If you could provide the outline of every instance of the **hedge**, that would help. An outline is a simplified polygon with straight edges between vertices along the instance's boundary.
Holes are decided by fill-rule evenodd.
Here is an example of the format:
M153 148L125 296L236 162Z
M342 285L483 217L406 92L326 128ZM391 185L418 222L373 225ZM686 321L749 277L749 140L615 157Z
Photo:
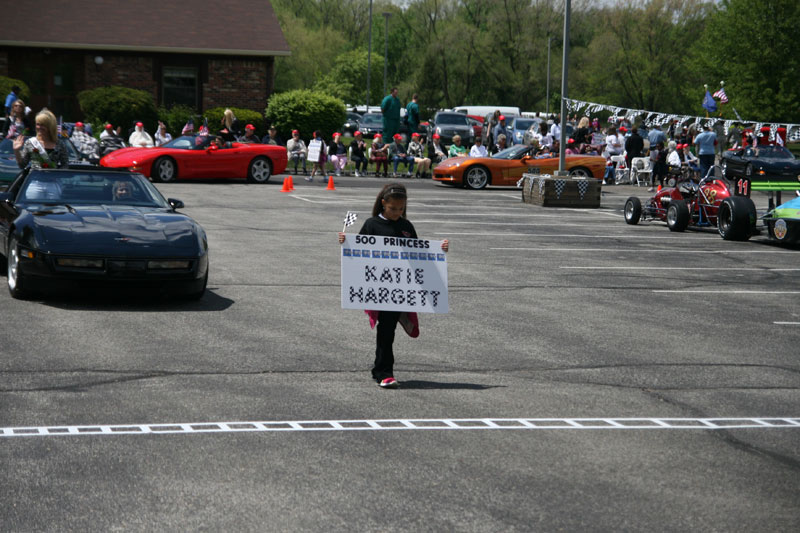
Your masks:
M110 86L81 91L77 96L79 104L87 122L97 125L101 125L108 122L115 126L121 125L123 129L123 135L138 121L143 122L145 129L152 134L156 131L157 127L158 114L151 94L145 91L116 86Z
M180 135L184 127L190 118L194 119L195 132L202 124L202 118L200 118L198 124L198 116L193 108L185 105L176 105L168 109L162 106L158 110L158 119L165 124L168 132L175 137Z
M5 76L0 76L0 95L4 104L6 98L11 92L13 86L19 86L21 90L17 97L21 98L29 107L30 105L29 98L30 92L29 88L23 81ZM33 110L34 114L40 110Z
M346 112L344 103L339 99L322 92L318 92L310 90L295 90L272 95L265 113L268 121L277 128L280 136L285 139L290 138L292 129L298 129L302 138L311 138L311 132L319 129L325 138L329 138L335 131L339 130L346 119Z
M231 109L238 120L242 130L242 134L244 134L244 129L247 124L252 124L255 128L256 135L260 137L267 133L265 125L265 119L261 113L248 109L232 107L218 107L205 110L204 115L208 120L210 133L215 134L222 128L221 123L225 109ZM196 129L201 125L196 124Z

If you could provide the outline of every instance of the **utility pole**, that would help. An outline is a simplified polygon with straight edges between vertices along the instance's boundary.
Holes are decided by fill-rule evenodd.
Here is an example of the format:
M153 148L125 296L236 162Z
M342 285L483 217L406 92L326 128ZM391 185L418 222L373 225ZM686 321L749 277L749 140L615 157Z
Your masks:
M368 48L368 59L367 72L366 95L366 104L365 113L369 112L370 90L371 59L372 35L372 14L373 0L370 0L369 7L369 24L368 41L369 39Z
M385 19L385 33L384 31L385 38L384 61L383 86L383 94L384 96L389 93L387 93L387 73L388 51L388 21L392 14L391 12L382 12Z
M564 28L563 43L562 74L561 101L560 111L561 117L560 127L561 131L559 143L559 160L558 175L567 175L565 168L566 132L566 101L568 94L568 68L569 46L569 33L571 4L571 0L565 0Z
M548 36L548 41L547 64L547 71L546 80L547 78L546 87L546 120L549 116L550 108L549 94L550 96L550 75L551 67L550 69L551 49L551 44L552 36Z

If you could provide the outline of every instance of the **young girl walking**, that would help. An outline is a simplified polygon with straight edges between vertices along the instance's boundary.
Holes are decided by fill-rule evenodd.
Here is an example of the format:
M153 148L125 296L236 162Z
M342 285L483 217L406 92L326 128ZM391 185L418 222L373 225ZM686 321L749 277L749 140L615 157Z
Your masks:
M372 235L393 237L418 238L413 224L406 218L407 194L405 186L399 183L391 183L384 186L376 198L372 211L372 217L365 222L359 233L363 235ZM377 316L377 333L375 357L372 376L382 388L398 388L398 383L393 374L394 357L393 346L395 331L398 321L404 322L404 328L406 320L416 322L416 316L409 318L408 313L393 311L368 311L372 327ZM449 248L449 242L446 238L442 243L442 251L447 252ZM345 241L345 234L341 231L338 235L340 245Z

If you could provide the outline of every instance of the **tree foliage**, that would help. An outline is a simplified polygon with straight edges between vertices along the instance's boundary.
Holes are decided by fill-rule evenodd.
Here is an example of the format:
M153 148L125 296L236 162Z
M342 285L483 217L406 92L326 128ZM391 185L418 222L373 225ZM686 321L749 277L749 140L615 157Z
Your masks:
M101 124L109 122L116 126L121 125L124 129L132 126L137 121L143 122L147 130L154 131L157 125L158 114L153 99L152 94L146 91L117 86L110 86L81 91L77 96L80 107L87 121L94 124Z
M744 118L780 121L800 121L800 70L793 40L800 23L800 2L793 0L627 0L614 2L573 0L570 33L569 97L620 106L674 113L702 114L703 84L716 88L719 80L726 80L731 104L722 108L727 117L735 106ZM551 45L550 92L552 110L557 108L560 91L564 1L558 0L381 0L373 2L371 102L377 103L375 91L382 88L382 54L384 42L388 42L387 58L388 86L399 86L401 100L408 101L413 93L419 93L423 116L436 109L464 105L512 105L536 112L546 108L548 39ZM280 91L311 87L360 104L366 91L365 67L347 68L344 63L357 67L368 48L368 2L353 0L276 0L272 2L294 54L276 63L276 89ZM387 32L382 13L390 13Z
M270 98L265 114L270 124L275 126L282 138L289 138L292 130L297 128L301 133L302 138L309 138L312 131L319 129L326 138L339 129L346 119L345 106L341 100L325 93L305 89L275 94Z
M17 96L27 103L26 99L29 97L30 93L29 87L21 80L4 76L0 76L0 94L5 102L5 97L11 92L12 87L17 86L20 88L20 92Z

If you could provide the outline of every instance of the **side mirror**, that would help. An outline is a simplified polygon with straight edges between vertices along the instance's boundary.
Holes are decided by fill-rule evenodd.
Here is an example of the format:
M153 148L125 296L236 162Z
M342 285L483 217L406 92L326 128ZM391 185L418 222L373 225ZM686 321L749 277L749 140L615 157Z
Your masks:
M0 202L11 204L12 203L11 198L11 193L7 192L0 192Z
M168 198L168 202L173 209L174 210L180 209L185 207L184 203L181 200L172 198Z

